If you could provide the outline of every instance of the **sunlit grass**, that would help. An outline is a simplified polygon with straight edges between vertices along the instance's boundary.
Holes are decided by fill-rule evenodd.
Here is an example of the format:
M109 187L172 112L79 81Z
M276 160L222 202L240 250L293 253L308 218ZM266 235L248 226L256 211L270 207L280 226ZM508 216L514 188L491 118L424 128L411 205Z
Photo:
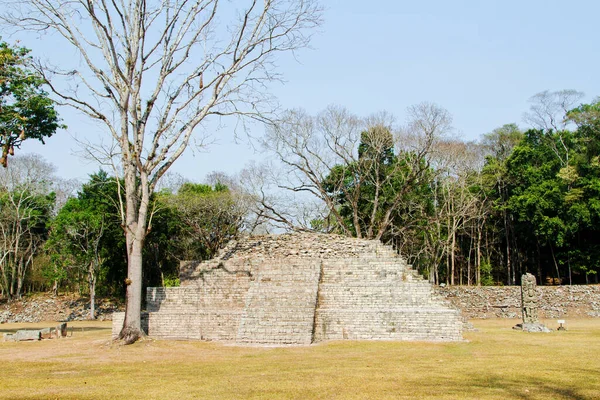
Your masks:
M0 343L0 398L82 398L233 399L244 398L271 399L275 398L290 399L474 398L493 399L600 399L600 319L567 321L568 331L539 334L517 332L510 328L519 321L503 320L472 321L479 331L464 333L468 342L439 344L407 342L329 342L307 347L265 348L231 346L218 343L144 340L129 347L110 343L110 323L73 323L73 336L67 339L25 343ZM18 328L12 325L0 325L0 332ZM546 321L548 326L556 328L556 321Z

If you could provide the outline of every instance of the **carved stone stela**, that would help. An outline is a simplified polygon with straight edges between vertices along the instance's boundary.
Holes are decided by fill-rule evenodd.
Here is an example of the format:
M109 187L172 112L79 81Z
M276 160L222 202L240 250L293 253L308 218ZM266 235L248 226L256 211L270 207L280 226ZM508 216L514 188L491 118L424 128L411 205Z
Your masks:
M529 273L527 273L523 275L522 274L521 283L522 311L523 324L532 323L530 324L539 323L538 316L538 298L536 288L536 280L535 276Z
M539 297L537 291L536 277L528 272L521 277L522 316L523 322L522 324L517 324L513 329L521 330L529 332L551 332L548 328L539 322L538 315Z

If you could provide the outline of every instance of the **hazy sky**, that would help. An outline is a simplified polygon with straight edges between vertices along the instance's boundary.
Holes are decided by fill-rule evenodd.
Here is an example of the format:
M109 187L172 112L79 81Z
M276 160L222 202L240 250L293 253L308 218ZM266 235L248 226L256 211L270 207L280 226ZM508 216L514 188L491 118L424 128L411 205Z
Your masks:
M587 102L600 95L598 68L600 64L598 16L600 12L600 1L520 0L440 1L360 0L323 0L326 9L323 26L312 42L312 49L299 52L296 60L290 56L280 59L279 64L287 82L274 87L273 91L285 108L304 108L314 114L331 104L340 104L360 116L383 110L394 113L401 123L407 106L424 101L435 102L453 114L455 130L466 140L476 140L480 135L504 124L514 122L524 126L522 115L529 107L528 98L543 90L574 89L585 92ZM177 162L172 170L199 182L211 171L238 172L248 160L262 158L244 144L233 144L231 127L219 131L220 141L203 152L191 152ZM23 151L38 153L57 166L59 176L84 180L99 167L72 155L78 151L69 133L85 139L86 127L79 121L63 113L69 130L47 140L46 146L24 143ZM33 49L38 56L49 49L44 43L29 43L25 39L22 44ZM254 134L261 134L258 126Z

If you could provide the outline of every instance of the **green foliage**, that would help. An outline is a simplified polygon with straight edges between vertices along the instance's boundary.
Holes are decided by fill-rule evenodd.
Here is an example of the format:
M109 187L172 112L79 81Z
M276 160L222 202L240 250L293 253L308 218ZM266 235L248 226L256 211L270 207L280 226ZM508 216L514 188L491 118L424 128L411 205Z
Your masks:
M404 223L403 218L417 210L421 213L430 211L432 203L430 182L432 177L423 159L411 152L402 152L397 156L394 151L394 142L390 130L381 126L375 126L361 133L361 141L358 147L358 160L348 164L340 164L333 167L323 182L323 186L336 205L346 227L350 231L356 236L373 237L387 218L397 226ZM391 240L393 236L391 225L382 235L383 240ZM324 227L326 221L314 221L314 227ZM414 169L423 169L418 179L414 179Z
M480 267L481 277L480 284L483 286L490 286L494 285L494 280L492 276L492 267L490 263L486 261L485 261L481 263Z
M122 184L102 170L90 176L89 182L82 186L76 197L69 200L52 221L51 235L45 246L53 262L44 269L44 274L50 283L55 280L80 290L89 283L91 270L97 280L98 291L105 295L119 295L124 293L127 262L127 256L120 212L120 206L124 199L119 197L121 192L118 186ZM165 192L153 194L151 198L151 217L144 247L144 286L179 286L178 271L180 260L209 258L226 242L237 235L240 229L243 215L233 195L225 185L218 183L213 186L208 185L187 183L175 194Z
M25 139L37 139L44 142L44 138L52 136L58 128L63 127L54 108L54 104L42 87L45 82L39 74L30 67L29 49L21 47L12 47L4 42L0 42L0 145L2 152L0 162L5 168L7 164L7 157L14 154L14 148L19 148Z
M406 151L395 154L390 133L384 129L364 131L361 135L357 162L334 165L323 183L337 211L343 217L343 225L339 232L350 231L356 236L373 237L373 227L380 225L386 216L391 216L392 222L381 238L396 245L429 279L441 282L453 274L459 282L476 282L485 285L503 282L509 284L518 283L519 275L525 272L534 272L541 283L547 277L564 282L584 282L595 276L600 268L596 261L600 258L600 146L600 103L580 106L568 113L567 118L577 124L577 130L530 130L523 132L514 124L507 124L483 136L481 147L487 154L482 170L464 166L445 170L443 164L435 164L438 169L429 169L425 161L415 162L417 155ZM313 221L313 228L325 231L329 225L328 219ZM410 179L412 171L423 168L418 180ZM453 148L441 147L442 152Z
M91 203L79 198L70 198L52 221L49 240L45 244L53 250L54 271L58 271L70 268L79 268L90 285L90 291L94 291L98 273L103 264L106 251L100 244L103 238L105 225L104 216L95 209ZM67 274L63 272L56 274L56 279Z
M598 104L580 106L568 113L567 117L579 126L575 131L531 130L526 132L506 158L496 155L488 158L482 175L486 194L494 206L494 213L487 226L490 232L496 237L501 249L511 249L496 254L496 263L501 266L511 259L514 273L535 272L541 281L546 277L561 278L563 282L581 282L600 268L596 263L600 244L598 226L600 219L599 209L600 167L597 156L600 145Z
M179 277L165 277L164 280L164 287L179 287L180 285L180 281Z
M170 221L177 221L176 226L172 226L172 236L176 243L171 242L180 259L197 259L201 260L210 258L230 240L237 236L243 224L244 211L241 207L235 195L224 185L218 182L213 186L203 184L185 183L176 194L162 194L157 200L170 210Z
M122 294L126 268L126 249L119 211L119 182L101 170L91 176L89 181L83 185L76 198L70 198L53 220L51 226L51 233L45 249L51 254L52 265L47 268L48 279L52 279L53 275L59 278L65 277L73 290L73 285L79 288L82 284L86 286L91 278L88 273L91 266L95 279L98 280L100 292L107 295Z

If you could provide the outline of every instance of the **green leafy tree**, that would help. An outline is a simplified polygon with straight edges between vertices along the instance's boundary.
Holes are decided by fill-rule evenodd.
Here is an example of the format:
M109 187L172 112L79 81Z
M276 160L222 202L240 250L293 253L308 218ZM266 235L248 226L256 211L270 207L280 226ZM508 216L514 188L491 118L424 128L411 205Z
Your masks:
M58 281L67 278L70 283L79 283L81 276L87 282L92 296L92 289L97 289L104 295L120 295L124 292L126 272L125 242L119 212L122 202L119 182L102 170L90 176L89 181L82 186L76 197L68 200L52 222L53 229L46 247L54 262L47 269L46 274L50 280L54 275ZM92 274L88 273L93 266Z
M25 139L37 139L44 142L44 138L51 137L61 126L60 121L53 102L42 88L45 83L44 79L35 71L30 66L29 50L23 47L12 47L4 42L0 42L0 146L2 153L0 163L6 168L8 161L8 155L14 155L14 149L19 148Z
M185 183L178 191L176 195L163 194L158 198L176 212L175 217L179 220L178 235L174 246L177 250L179 259L206 259L210 258L229 241L237 237L244 225L245 209L236 195L226 186L217 181L214 186L203 184Z
M106 254L102 246L102 241L106 225L104 213L95 208L93 203L79 198L70 198L53 220L51 225L49 241L45 244L55 252L54 260L61 267L67 266L80 269L86 274L90 298L90 319L95 319L95 302L98 274L104 262Z
M356 236L370 238L379 235L382 240L395 243L397 247L407 251L422 244L423 238L418 234L427 223L427 217L431 213L433 200L431 186L433 175L424 157L420 158L416 152L405 151L395 154L393 137L389 129L381 126L375 126L361 133L361 141L358 147L358 159L348 164L335 165L323 183L343 221L345 228Z
M573 282L573 273L586 276L597 273L596 259L599 248L597 225L600 221L598 203L600 178L597 155L594 150L598 145L594 119L587 116L585 121L574 131L555 131L529 130L506 162L509 196L506 209L514 216L514 234L518 241L517 266L520 273L529 270L537 271L540 279L546 276L553 277L559 282ZM591 108L583 105L580 110L585 112ZM569 114L578 117L576 110Z

